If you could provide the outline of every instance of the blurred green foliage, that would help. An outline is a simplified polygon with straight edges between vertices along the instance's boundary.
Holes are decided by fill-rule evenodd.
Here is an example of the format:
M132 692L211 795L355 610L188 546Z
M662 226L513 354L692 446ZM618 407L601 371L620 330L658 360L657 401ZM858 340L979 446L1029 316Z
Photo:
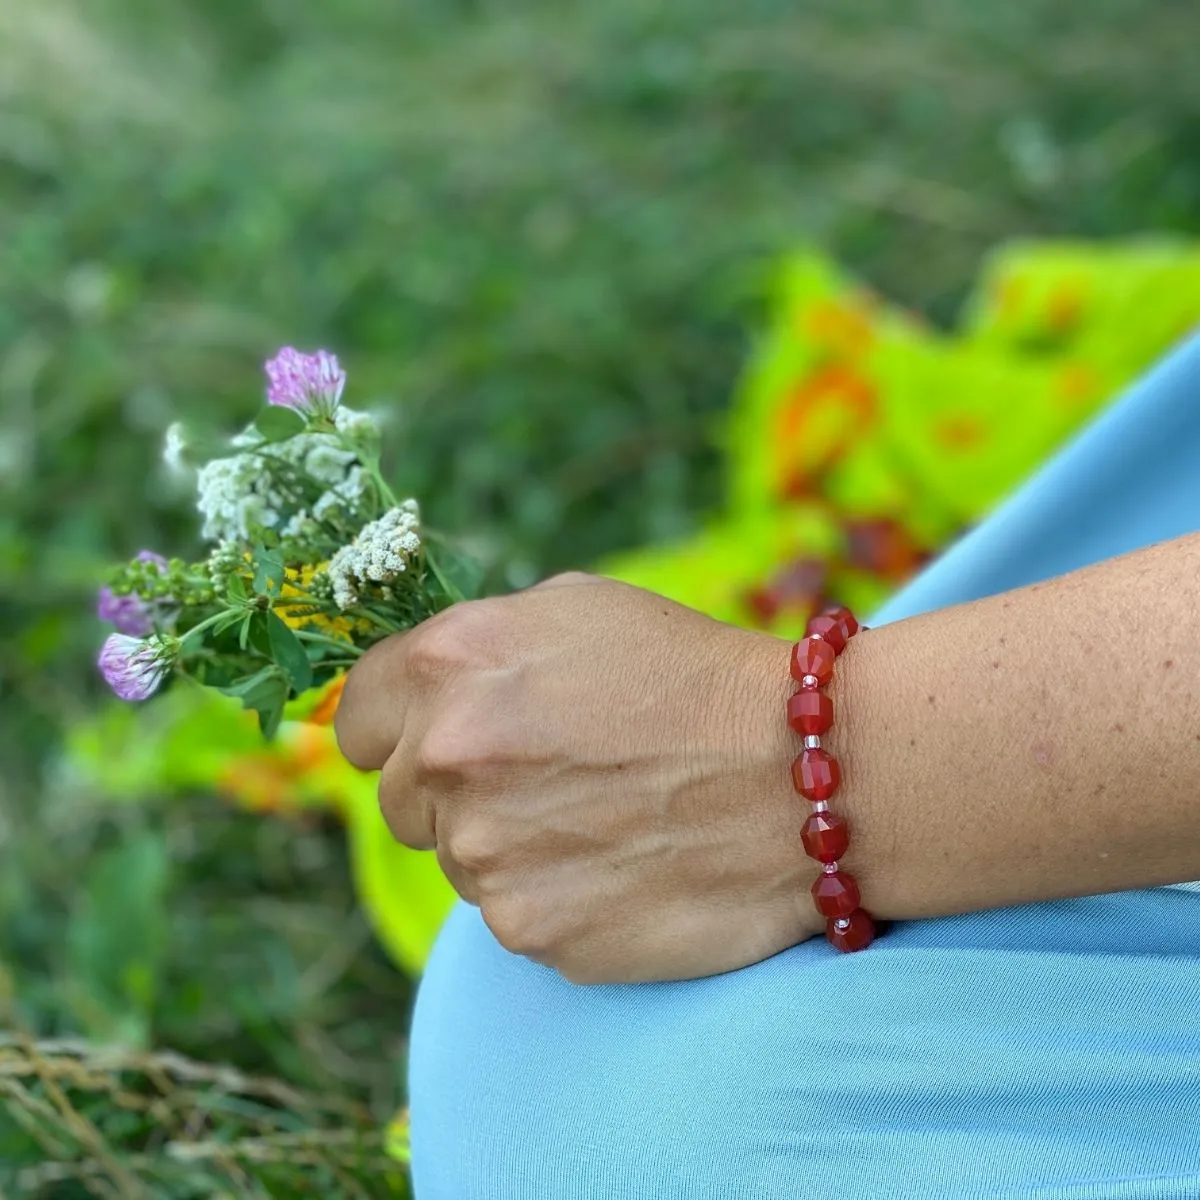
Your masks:
M255 410L261 360L283 342L335 348L349 370L352 403L389 408L392 474L440 526L471 533L497 587L691 529L718 498L722 473L711 435L743 361L775 256L814 240L889 295L943 321L953 312L988 247L1012 234L1100 236L1200 230L1200 74L1193 68L1198 19L1190 0L1025 0L841 0L656 3L649 0L342 0L320 6L287 0L41 0L0 8L0 762L0 845L0 975L26 1028L157 1043L366 1099L381 1113L393 1102L408 993L367 939L331 828L264 821L201 798L113 815L52 769L60 729L95 705L90 589L98 563L144 546L189 549L189 500L157 465L161 431L175 415L226 427Z

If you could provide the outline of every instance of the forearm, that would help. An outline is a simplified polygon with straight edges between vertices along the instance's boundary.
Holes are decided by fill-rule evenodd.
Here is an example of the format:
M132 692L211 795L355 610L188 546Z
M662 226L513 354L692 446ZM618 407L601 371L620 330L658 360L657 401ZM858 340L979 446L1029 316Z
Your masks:
M836 718L826 744L843 765L843 785L834 806L851 820L854 837L844 865L861 881L865 904L883 919L913 918L1200 879L1200 535L1190 535L1012 592L875 629L853 639L839 662L832 688Z

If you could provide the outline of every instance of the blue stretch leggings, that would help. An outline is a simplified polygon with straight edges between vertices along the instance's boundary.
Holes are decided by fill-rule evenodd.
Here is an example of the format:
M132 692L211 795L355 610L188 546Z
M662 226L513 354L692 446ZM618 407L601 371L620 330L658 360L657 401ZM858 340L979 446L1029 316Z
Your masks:
M1184 886L1069 900L899 925L866 953L844 957L816 939L749 968L714 978L666 984L580 987L499 947L474 909L459 904L441 934L418 994L409 1062L417 1200L595 1200L630 1197L744 1200L1030 1197L1052 1200L1200 1200L1200 889ZM932 564L867 623L877 625L1020 586L1200 528L1200 338L1185 345L1102 414L987 519ZM1132 642L1155 637L1150 615L1143 630L1126 631Z

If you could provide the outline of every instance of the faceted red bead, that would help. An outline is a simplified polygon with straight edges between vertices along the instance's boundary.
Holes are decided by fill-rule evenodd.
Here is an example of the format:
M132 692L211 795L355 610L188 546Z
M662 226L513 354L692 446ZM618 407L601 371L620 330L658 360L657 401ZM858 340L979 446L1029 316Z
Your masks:
M801 832L802 842L807 855L823 863L834 863L843 856L849 846L849 828L844 819L830 812L817 812L810 815L805 822Z
M836 650L830 643L824 640L806 637L797 643L792 650L790 666L792 677L798 682L802 682L805 675L815 676L820 684L826 684L832 679Z
M844 952L854 952L865 948L871 944L877 934L873 920L865 910L859 908L848 916L849 925L844 929L837 929L836 919L830 919L827 924L827 939L838 950Z
M849 608L843 605L835 605L827 608L819 615L830 616L840 620L848 638L854 636L860 629L859 624Z
M824 612L810 619L807 625L806 631L809 635L820 634L822 638L830 644L836 653L840 654L844 649L849 636L845 624L837 617Z
M805 749L792 763L793 782L797 791L812 802L830 800L840 783L840 768L835 758L823 749Z
M824 692L814 689L803 689L790 696L787 705L787 719L790 726L794 731L802 735L818 735L828 730L833 722L833 700Z
M859 907L861 900L859 889L854 879L848 873L837 871L832 873L823 872L812 886L811 890L818 912L827 917L835 917L848 916Z

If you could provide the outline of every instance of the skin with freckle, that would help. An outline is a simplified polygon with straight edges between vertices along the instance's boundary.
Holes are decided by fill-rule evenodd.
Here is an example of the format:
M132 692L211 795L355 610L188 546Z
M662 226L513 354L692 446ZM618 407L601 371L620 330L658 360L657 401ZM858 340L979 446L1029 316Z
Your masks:
M571 576L514 596L462 605L371 651L350 677L338 716L338 736L352 762L382 770L380 803L396 836L411 846L434 848L456 890L479 908L500 942L581 982L700 976L757 961L822 930L807 897L813 866L795 851L802 817L786 774L795 740L780 716L789 690L787 642L725 626L639 589L586 576ZM1200 877L1198 705L1188 681L1200 677L1200 611L1191 599L1200 568L1200 535L1191 535L1026 588L870 630L850 640L829 689L838 718L823 741L844 768L837 809L855 831L844 866L862 880L864 905L884 919L930 916ZM1139 653L1108 654L1111 629L1137 627L1147 594L1155 595L1157 638L1179 670L1147 672ZM1008 636L1005 671L994 670L995 647ZM962 803L963 780L970 780L971 804Z
M396 833L435 850L470 903L456 906L427 966L417 998L409 1053L415 1192L425 1200L539 1200L687 1196L689 1200L906 1199L1189 1200L1196 1196L1200 1105L1200 883L1200 729L1200 535L1149 544L1200 526L1200 338L1014 498L875 613L838 659L828 689L835 722L822 741L843 769L832 807L852 831L848 861L867 909L886 921L870 949L842 956L816 936L735 971L650 985L575 987L653 977L655 953L677 954L687 971L752 958L775 917L763 881L787 879L775 846L795 808L782 741L772 773L759 774L755 724L783 725L788 643L748 640L601 583L539 590L467 608L467 622L367 657L351 678L342 741L366 766L383 763L380 802Z

